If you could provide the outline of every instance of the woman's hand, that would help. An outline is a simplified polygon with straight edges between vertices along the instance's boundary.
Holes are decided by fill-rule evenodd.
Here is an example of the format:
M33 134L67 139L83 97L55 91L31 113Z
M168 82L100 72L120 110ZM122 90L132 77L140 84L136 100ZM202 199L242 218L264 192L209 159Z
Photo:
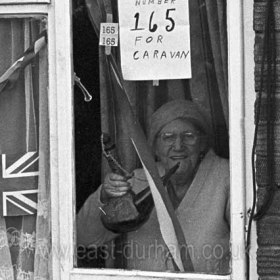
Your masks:
M124 195L130 190L131 190L131 186L130 184L124 176L119 175L115 173L108 173L105 178L104 182L102 185L101 194L100 198L103 203L107 202L110 198L120 197Z

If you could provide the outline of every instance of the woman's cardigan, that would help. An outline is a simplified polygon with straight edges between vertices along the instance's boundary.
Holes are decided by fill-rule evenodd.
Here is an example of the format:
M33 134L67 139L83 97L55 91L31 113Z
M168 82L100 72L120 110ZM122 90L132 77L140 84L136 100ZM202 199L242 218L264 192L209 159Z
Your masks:
M225 274L229 273L229 261L230 257L229 248L230 233L229 178L229 169L228 160L218 157L211 149L203 159L192 183L175 212L178 218L185 236L186 241L190 256L192 260L195 272L219 274ZM126 258L127 269L133 269L151 271L174 271L175 269L169 253L161 235L155 209L154 208L148 220L142 227L135 231L127 233L127 242L123 245L121 254ZM100 219L100 215L102 215L102 204L99 198L99 191L95 191L87 200L77 216L77 245L90 246L94 248L103 245L103 249L108 246L104 256L110 259L115 257L111 246L107 245L118 235L111 232L104 227ZM133 177L130 182L135 192L139 192L148 185L143 169L136 169Z

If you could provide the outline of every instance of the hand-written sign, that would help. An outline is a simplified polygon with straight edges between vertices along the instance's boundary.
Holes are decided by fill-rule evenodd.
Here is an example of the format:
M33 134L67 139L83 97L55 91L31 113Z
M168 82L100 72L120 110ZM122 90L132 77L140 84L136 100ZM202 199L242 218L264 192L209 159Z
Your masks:
M189 13L188 0L123 0L118 2L120 34L121 63L123 76L125 80L150 80L191 78Z

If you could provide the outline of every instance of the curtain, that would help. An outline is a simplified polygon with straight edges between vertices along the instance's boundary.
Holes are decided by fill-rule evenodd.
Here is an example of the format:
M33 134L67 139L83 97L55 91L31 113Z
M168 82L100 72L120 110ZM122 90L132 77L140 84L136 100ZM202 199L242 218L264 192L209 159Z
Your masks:
M25 150L25 144L24 137L19 136L24 135L26 131L22 130L23 126L19 126L18 120L20 119L25 120L25 114L24 109L20 104L25 103L23 88L23 80L21 79L15 87L12 95L10 90L5 90L5 94L1 93L0 98L0 132L1 138L0 153L11 153L17 147L18 150ZM0 47L1 51L0 62L0 70L1 74L6 70L17 56L19 56L23 48L23 43L22 24L19 20L9 21L1 19L0 24ZM11 256L9 248L9 243L7 237L7 233L12 234L20 229L22 220L18 219L13 220L8 218L6 220L2 217L0 217L1 227L1 248L0 269L0 274L2 278L12 280L14 276ZM18 255L18 247L14 246L11 246L11 252L14 256ZM10 117L11 107L15 108L14 114ZM15 259L17 257L13 257L13 264L16 264ZM8 128L14 127L14 129L10 130Z
M47 53L45 48L22 72L0 92L0 152L5 154L26 153L32 151L39 151L39 192L37 204L38 208L37 215L15 216L0 218L1 235L5 246L0 246L0 278L21 280L38 279L42 280L49 279L48 270L48 251L42 249L49 248L50 239L49 220L49 205L48 201L49 191L49 170L48 165L49 159L48 140L49 142L48 131L47 86L48 82L47 69ZM45 28L45 19L39 17L35 18L4 18L0 20L0 76L10 67L37 38L41 30Z
M227 129L228 121L227 65L227 46L226 23L226 0L189 0L190 14L191 46L192 75L192 79L188 80L163 80L159 81L159 86L153 86L152 81L125 81L125 85L131 105L145 132L149 129L149 121L153 112L163 104L174 99L187 99L192 100L200 105L208 115L212 122L212 126L214 138L214 147L217 153L222 156L228 157L228 133ZM129 172L140 166L139 162L131 142L126 132L124 123L120 117L119 110L112 87L110 83L105 54L104 47L100 47L99 56L100 82L100 92L101 126L102 132L108 132L116 144L118 156L121 163ZM106 22L106 13L113 13L113 22L118 22L118 14L116 1L104 0L86 0L90 20L96 33L99 33L100 22ZM102 167L102 171L103 177L109 170L108 163L104 161ZM119 50L112 48L113 55L114 55L119 64ZM125 267L125 264L119 255L120 262L112 265L116 267ZM121 239L125 239L124 235Z
M144 81L136 82L126 81L125 84L133 108L143 127L144 131L147 131L150 117L153 112L163 104L174 99L191 99L199 104L206 112L212 120L214 135L218 139L215 144L217 152L225 156L229 152L218 149L225 149L219 144L223 142L223 146L228 146L227 131L226 126L228 122L227 70L227 47L226 24L226 0L190 0L191 51L191 56L193 77L189 80L163 80L159 82L159 86L153 86L151 81ZM102 131L108 132L115 140L119 155L123 165L130 171L137 167L138 163L134 150L127 136L122 122L119 118L118 110L109 81L105 60L104 48L100 47L100 77L101 119ZM103 0L86 0L90 18L97 33L99 32L99 23L105 21L105 12L113 13L114 22L117 22L117 5L115 1ZM118 62L119 60L119 52L113 48L112 50ZM103 169L103 174L107 172L108 168L104 162ZM102 11L102 1L107 11Z
M50 212L51 214L50 187L50 161L49 154L50 156L49 141L50 138L49 133L49 121L48 98L48 73L47 52L47 47L39 53L39 69L38 73L39 91L39 173L39 180L38 187L39 191L38 198L38 204L36 226L36 239L35 252L34 275L34 280L47 280L52 279L51 258L51 219Z
M197 102L204 108L212 122L213 137L215 150L218 155L225 157L229 157L228 134L228 119L229 115L228 106L227 73L227 45L226 12L226 0L197 0L195 1L189 1L190 5L191 44L191 53L193 76L190 82L191 92L193 100Z

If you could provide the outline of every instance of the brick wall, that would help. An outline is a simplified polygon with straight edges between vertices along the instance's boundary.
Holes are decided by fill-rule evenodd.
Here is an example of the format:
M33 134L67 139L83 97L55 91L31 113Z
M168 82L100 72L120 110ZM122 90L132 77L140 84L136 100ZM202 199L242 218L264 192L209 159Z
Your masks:
M257 222L257 242L258 244L257 259L258 272L260 280L272 280L280 279L280 191L277 190L271 205L265 216ZM267 158L266 139L267 127L266 123L267 119L266 104L266 93L263 92L257 145L256 150L257 155L256 164L256 170L258 190L257 196L258 200L258 208L263 203L267 187L269 183L267 173ZM274 141L274 154L276 170L275 171L275 184L280 187L280 74L279 76L280 67L280 0L274 0L275 25L277 52L277 67L276 90L276 101L275 103L277 111L274 121L275 134ZM254 0L254 19L255 41L255 51L254 55L255 61L255 88L257 94L260 89L262 52L265 26L265 14L267 1L274 1L272 0ZM267 74L264 71L264 76Z

